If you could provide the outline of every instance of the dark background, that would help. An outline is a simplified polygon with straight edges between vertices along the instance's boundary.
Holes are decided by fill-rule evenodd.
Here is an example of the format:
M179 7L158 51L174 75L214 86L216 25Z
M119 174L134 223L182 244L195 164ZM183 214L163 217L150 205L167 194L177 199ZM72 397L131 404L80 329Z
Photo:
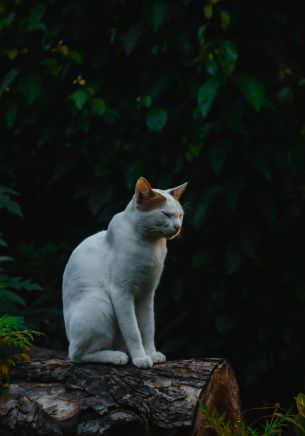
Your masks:
M244 404L258 404L278 400L288 403L297 392L305 389L305 274L304 270L305 248L305 174L304 170L305 148L305 5L303 1L282 2L255 0L210 1L184 0L40 1L2 0L0 4L0 157L1 185L17 192L0 190L0 229L8 246L1 247L1 254L15 258L14 263L1 259L2 272L9 277L21 276L29 281L21 283L11 279L9 293L0 290L0 313L22 314L29 325L47 334L39 344L55 348L66 348L61 305L61 278L65 264L72 250L83 238L106 227L113 214L123 209L131 197L136 178L145 176L154 187L168 188L189 180L188 191L182 200L186 211L183 238L169 243L169 255L156 299L157 343L168 358L226 356L236 370Z

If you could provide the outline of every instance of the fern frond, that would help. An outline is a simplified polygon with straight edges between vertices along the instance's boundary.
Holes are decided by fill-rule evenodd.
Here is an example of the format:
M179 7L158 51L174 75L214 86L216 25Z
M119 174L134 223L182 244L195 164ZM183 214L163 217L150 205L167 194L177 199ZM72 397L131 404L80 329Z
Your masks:
M25 330L26 328L24 321L22 317L18 316L16 316L4 315L0 317L0 336L1 336L8 333L15 332L13 331Z

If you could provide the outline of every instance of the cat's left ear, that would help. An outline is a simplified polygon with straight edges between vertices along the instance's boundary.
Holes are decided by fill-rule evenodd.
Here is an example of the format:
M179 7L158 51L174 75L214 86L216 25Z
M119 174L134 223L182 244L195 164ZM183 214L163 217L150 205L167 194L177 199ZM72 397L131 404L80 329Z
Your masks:
M174 188L168 190L168 191L178 202L180 199L180 198L186 189L188 184L188 182L185 183Z

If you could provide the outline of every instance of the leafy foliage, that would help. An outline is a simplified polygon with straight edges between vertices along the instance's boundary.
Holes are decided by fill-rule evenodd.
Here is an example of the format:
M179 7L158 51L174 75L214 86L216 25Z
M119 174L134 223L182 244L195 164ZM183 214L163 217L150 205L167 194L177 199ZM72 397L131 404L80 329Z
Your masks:
M19 361L28 361L29 357L26 352L29 348L34 340L34 337L41 334L31 329L26 328L22 317L4 315L0 317L0 391L5 387L9 379L9 374L12 367Z
M0 274L0 315L8 313L18 313L21 307L26 307L26 300L18 291L33 291L42 290L42 288L31 280L18 277L11 277L4 274ZM15 191L6 187L0 187L0 210L1 207L11 213L22 216L22 212L19 203L11 199L11 195L18 195ZM0 256L0 272L5 271L2 265L8 261L12 261L14 259L8 256ZM0 239L0 246L5 247L7 246L6 242L2 239Z
M215 435L224 436L276 436L284 434L289 430L289 434L294 434L300 436L305 434L304 403L305 395L300 393L296 398L297 413L293 414L290 410L282 412L278 403L272 409L272 413L262 417L257 420L252 425L248 425L243 418L237 426L230 423L227 419L225 413L221 415L217 413L217 411L209 408L204 404L200 404L200 410L204 417L207 428L211 429Z
M62 270L71 251L82 238L107 226L112 215L126 206L137 177L144 175L155 186L166 188L189 180L184 238L171 244L168 261L157 298L158 343L169 356L224 355L231 359L243 388L269 398L278 397L278 385L286 396L304 386L304 306L305 296L304 257L304 188L305 184L304 63L303 56L305 5L301 0L292 5L278 2L248 1L225 2L218 0L199 2L193 0L87 1L30 0L26 2L2 0L0 10L0 54L1 134L0 165L2 184L20 192L25 219L3 213L2 231L17 262L9 275L31 277L43 285L44 293L27 293L22 314L48 333L51 346L65 346L60 295ZM7 191L0 191L0 207L19 209L6 203Z

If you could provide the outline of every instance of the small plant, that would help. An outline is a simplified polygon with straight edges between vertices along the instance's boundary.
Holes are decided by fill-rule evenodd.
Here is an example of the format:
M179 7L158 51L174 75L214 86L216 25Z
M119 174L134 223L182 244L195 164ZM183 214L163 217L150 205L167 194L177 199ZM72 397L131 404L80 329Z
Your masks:
M40 333L26 327L22 317L5 315L0 317L0 390L6 387L9 381L9 376L11 368L19 361L28 361L29 357L26 351L28 350L33 342L35 336L40 335Z
M200 409L205 419L206 427L213 431L218 436L275 436L287 434L288 429L294 432L295 435L300 436L305 435L305 395L300 392L295 399L296 403L297 413L293 413L289 410L282 412L279 404L278 403L273 407L271 416L264 416L248 426L243 418L238 425L231 424L226 418L225 413L221 415L215 410L206 406L205 404L201 404ZM264 422L260 425L258 425L258 421L260 421L264 418ZM289 434L294 434L290 432Z

